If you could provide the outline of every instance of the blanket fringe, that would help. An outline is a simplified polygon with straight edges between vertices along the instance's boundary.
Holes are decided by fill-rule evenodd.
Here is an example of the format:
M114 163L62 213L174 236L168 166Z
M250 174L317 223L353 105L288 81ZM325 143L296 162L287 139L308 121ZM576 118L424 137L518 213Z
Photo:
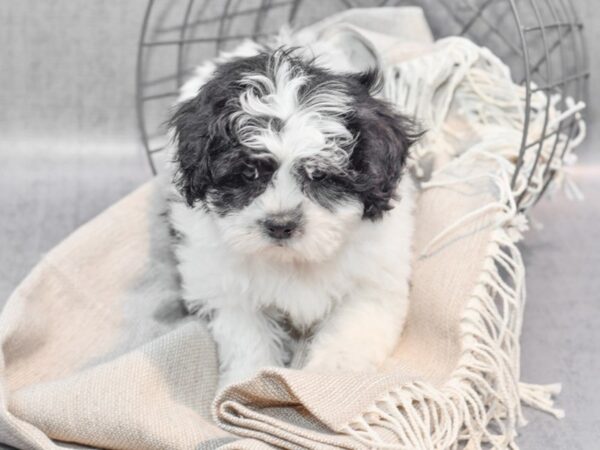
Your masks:
M511 177L516 165L520 166L514 189L514 196L519 199L521 211L530 209L547 189L547 179L552 176L549 194L561 189L568 198L580 200L583 196L566 169L576 160L573 151L585 138L586 126L581 113L586 107L585 103L558 94L548 95L540 89L530 96L531 105L526 143L522 142L525 119L524 103L526 95L525 87L513 83L508 66L488 50L460 37L449 37L436 42L437 51L429 55L397 64L387 69L384 96L407 114L416 117L427 133L411 150L410 165L419 179L427 179L432 158L438 158L444 163L464 152L448 143L447 138L452 135L457 142L466 140L445 123L453 103L461 104L457 112L471 128L470 132L484 140L487 145L493 145L496 153L512 163ZM522 143L529 149L520 155Z
M523 383L519 383L519 392L522 402L525 404L552 415L558 418L562 418L566 415L563 410L553 406L554 404L553 397L561 392L562 386L560 383L541 385Z
M556 414L558 410L552 409L551 394L555 392L553 387L519 384L519 338L521 322L520 312L524 298L524 268L519 251L508 233L503 228L493 232L493 239L488 249L483 271L467 305L461 324L462 353L458 364L449 381L440 387L421 381L396 388L377 401L363 414L347 426L344 431L368 447L386 449L429 449L480 448L485 444L492 448L515 448L516 427L524 423L521 408L521 401ZM394 444L383 436L394 434Z

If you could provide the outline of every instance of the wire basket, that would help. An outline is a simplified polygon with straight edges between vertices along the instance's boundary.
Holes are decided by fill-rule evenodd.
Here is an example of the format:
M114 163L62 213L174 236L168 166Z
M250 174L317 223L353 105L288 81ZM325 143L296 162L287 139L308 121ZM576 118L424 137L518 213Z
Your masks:
M248 37L260 42L277 31L287 22L294 27L305 26L336 12L352 7L415 5L423 7L429 24L436 38L453 35L465 36L480 45L487 47L504 61L511 69L513 80L524 87L525 104L523 134L511 182L513 190L526 160L528 165L525 183L518 191L517 202L523 210L541 198L560 165L554 164L563 160L580 125L579 114L566 115L550 126L551 97L556 100L551 107L562 110L587 97L588 60L582 25L571 0L432 0L410 1L376 0L367 1L349 0L173 0L149 0L143 22L139 44L136 79L137 90L136 101L140 133L152 172L156 173L156 158L166 146L164 123L170 107L178 94L178 89L198 64L224 50L231 49ZM534 117L541 128L533 138L529 127ZM543 104L534 101L538 92L545 93Z

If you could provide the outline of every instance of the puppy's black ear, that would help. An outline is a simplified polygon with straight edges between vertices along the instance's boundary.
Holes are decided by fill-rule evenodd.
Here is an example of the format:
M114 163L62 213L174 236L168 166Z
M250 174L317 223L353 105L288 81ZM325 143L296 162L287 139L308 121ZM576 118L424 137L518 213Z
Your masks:
M173 115L169 123L174 132L177 147L175 157L175 161L178 167L175 177L175 184L190 206L194 205L195 201L204 199L210 180L210 147L212 139L209 124L209 115L206 110L210 108L200 92L198 96L179 105Z
M169 122L170 127L174 130L177 147L175 161L178 165L175 183L189 205L193 206L195 202L204 200L207 190L212 183L211 160L217 155L227 149L231 134L229 129L230 123L229 118L232 108L228 105L232 94L229 83L224 82L221 77L211 79L201 87L196 97L184 102L178 106Z
M393 198L409 154L409 148L420 135L416 130L413 121L395 111L390 105L369 95L356 95L355 113L350 121L350 126L357 137L357 142L351 157L353 168L357 174L356 188L364 205L364 218L379 219L385 211L391 209L390 202Z

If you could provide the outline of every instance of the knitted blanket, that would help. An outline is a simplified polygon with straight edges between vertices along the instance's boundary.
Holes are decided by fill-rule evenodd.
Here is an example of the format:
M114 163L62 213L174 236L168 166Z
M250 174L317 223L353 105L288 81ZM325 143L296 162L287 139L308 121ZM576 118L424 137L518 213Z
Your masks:
M415 114L430 131L415 153L413 167L422 180L417 204L410 309L405 329L395 351L379 374L325 374L285 368L266 368L254 378L228 388L215 398L218 373L215 346L203 322L186 314L178 295L178 279L171 254L160 178L149 182L79 229L44 257L11 296L0 317L0 441L21 449L50 450L83 446L123 450L194 449L352 449L375 448L419 449L476 448L515 448L516 427L523 423L521 401L561 416L552 406L551 396L557 387L519 383L519 341L525 296L524 269L516 243L526 222L517 212L509 182L515 163L513 141L495 137L510 130L517 136L522 125L522 100L506 69L486 51L462 39L432 43L420 10L383 9L346 13L310 29L301 39L315 39L338 24L359 43L359 54L373 54L389 68L384 95L406 111ZM411 26L419 42L406 42L406 36L379 33L381 20L393 21L395 30ZM506 102L497 102L497 84L489 79L502 80Z

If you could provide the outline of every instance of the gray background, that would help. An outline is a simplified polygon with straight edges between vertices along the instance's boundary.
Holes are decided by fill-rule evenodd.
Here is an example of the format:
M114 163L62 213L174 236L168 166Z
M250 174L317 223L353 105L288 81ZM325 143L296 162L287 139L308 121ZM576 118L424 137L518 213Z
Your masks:
M146 0L52 0L0 0L0 305L42 255L77 227L150 177L137 133L134 103L134 77L136 46ZM600 9L597 0L574 0L586 24L592 71L588 114L589 138L580 150L580 164L572 173L586 195L586 203L572 203L560 198L540 204L533 215L545 228L529 233L522 247L527 265L528 299L522 343L522 371L524 380L534 382L563 382L564 388L558 403L566 409L567 416L562 422L533 411L526 411L531 423L522 430L519 442L523 449L590 449L600 447L600 256L600 151L596 148L600 140L596 125L600 115L597 98L600 75L600 61L596 56L600 48Z

